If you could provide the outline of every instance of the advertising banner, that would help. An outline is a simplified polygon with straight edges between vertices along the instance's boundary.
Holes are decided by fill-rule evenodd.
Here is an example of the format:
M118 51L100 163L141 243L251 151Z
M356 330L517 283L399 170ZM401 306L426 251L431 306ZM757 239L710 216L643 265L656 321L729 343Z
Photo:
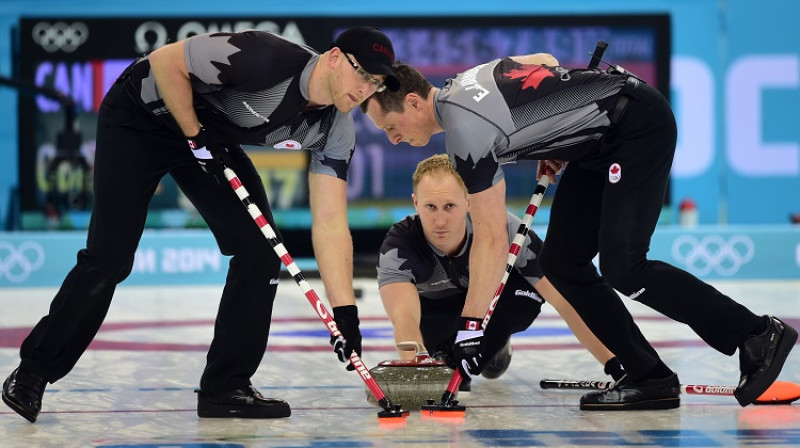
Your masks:
M22 230L86 228L92 201L91 190L96 114L105 93L129 62L165 44L201 33L255 29L273 32L322 52L329 48L336 35L348 26L366 23L377 25L392 39L398 59L416 66L435 86L443 86L446 79L470 67L500 57L538 52L555 53L564 67L585 67L598 40L611 42L605 57L611 63L622 65L669 95L670 65L670 20L666 14L645 15L516 17L340 18L325 17L279 18L238 17L218 18L52 18L40 17L21 20L19 68L20 77L33 80L36 85L57 90L74 103L75 120L70 124L64 103L42 95L20 98L20 187ZM419 160L445 150L443 136L437 134L426 148L412 148L405 144L393 147L359 110L353 112L357 131L357 145L348 176L348 196L355 219L351 224L356 228L387 228L410 207L411 176ZM309 228L310 218L307 208L306 153L255 147L246 148L258 168L274 209L276 222L281 228ZM204 227L193 208L169 177L163 180L151 204L148 228ZM505 167L510 204L526 203L535 183L533 163L521 163Z
M705 226L695 229L684 229L672 226L657 230L652 240L649 258L666 262L706 280L785 279L800 279L800 227L766 226ZM125 285L169 285L194 284L223 285L230 257L221 254L211 234L204 230L145 231L135 257L133 270ZM75 253L85 245L85 233L81 231L66 232L42 232L0 233L0 287L49 287L58 286L75 261ZM315 261L310 258L294 259L305 273L317 270ZM534 229L541 237L546 237L546 228L534 225Z

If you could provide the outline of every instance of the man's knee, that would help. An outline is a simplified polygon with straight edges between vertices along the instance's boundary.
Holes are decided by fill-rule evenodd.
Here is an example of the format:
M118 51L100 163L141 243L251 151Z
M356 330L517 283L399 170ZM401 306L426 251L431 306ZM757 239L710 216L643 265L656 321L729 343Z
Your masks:
M595 267L591 260L584 263L577 263L573 260L559 259L558 256L551 256L543 252L540 258L540 263L544 276L548 278L555 285L566 282L570 283L587 284L597 280L599 276Z
M83 249L78 252L77 258L79 267L86 271L91 271L100 272L103 277L114 280L117 284L122 282L131 274L134 264L134 256L127 257L118 255L99 255L89 251L88 249Z
M234 248L222 249L223 255L232 256L232 262L239 264L257 266L265 270L270 273L280 270L282 263L275 251L267 242L263 237L261 241L255 241L251 244Z
M639 267L623 260L613 261L606 261L601 259L600 268L604 278L614 289L627 296L631 295L638 289L641 282L638 273L642 271Z

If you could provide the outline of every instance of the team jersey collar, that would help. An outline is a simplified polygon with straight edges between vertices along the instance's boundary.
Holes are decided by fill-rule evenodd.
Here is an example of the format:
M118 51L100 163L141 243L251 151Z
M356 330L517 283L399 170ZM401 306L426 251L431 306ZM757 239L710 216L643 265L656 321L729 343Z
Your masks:
M307 102L309 101L308 86L309 81L313 70L316 64L320 57L320 54L315 54L310 58L305 67L301 73L300 77L299 86L300 92L302 96Z
M433 98L433 110L435 118L440 128L445 129L444 120L441 114L440 105L440 99L445 91L449 88L452 79L449 79L445 87L441 89L437 88L434 89Z

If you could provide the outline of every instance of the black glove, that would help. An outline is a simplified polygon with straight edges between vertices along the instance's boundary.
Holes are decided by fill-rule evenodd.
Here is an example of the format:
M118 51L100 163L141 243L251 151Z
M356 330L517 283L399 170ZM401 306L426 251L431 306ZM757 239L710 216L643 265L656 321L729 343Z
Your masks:
M333 307L334 319L341 335L337 337L331 335L330 342L340 362L347 363L347 370L351 371L356 369L349 363L349 358L354 350L360 357L362 352L362 337L359 328L359 322L357 306L355 305Z
M224 167L229 165L227 157L227 149L222 145L214 141L209 135L205 129L201 127L197 135L191 137L187 137L187 143L201 168L208 174L212 175L218 183L223 184L227 182L224 173Z
M481 326L482 319L464 317L460 317L457 328L459 329L453 347L453 356L463 379L470 379L472 375L479 375L485 365L483 353L484 349L483 343L484 335Z

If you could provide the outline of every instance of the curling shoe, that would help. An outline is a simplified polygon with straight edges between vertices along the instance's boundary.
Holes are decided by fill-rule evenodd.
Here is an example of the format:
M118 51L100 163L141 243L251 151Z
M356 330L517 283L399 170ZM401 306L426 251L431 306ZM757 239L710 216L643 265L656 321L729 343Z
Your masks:
M289 404L282 400L263 397L255 387L251 385L238 389L228 393L216 395L209 395L201 390L197 390L198 400L197 413L199 417L208 418L279 418L288 417L292 414Z
M506 343L490 361L485 366L481 373L482 376L488 379L495 379L501 376L508 368L510 364L512 355L512 347L509 338Z
M32 423L36 421L41 409L43 395L46 385L45 379L36 374L16 368L3 383L2 394L2 400L12 409L20 415Z
M673 372L669 377L656 379L644 378L633 381L626 375L612 387L607 390L589 393L580 398L580 409L589 411L602 410L657 410L678 408L680 404L680 386L677 374Z
M766 331L761 334L748 337L739 347L739 355L741 376L740 381L733 394L741 406L746 406L752 403L768 389L779 375L786 360L798 337L797 331L777 318L768 316L769 321Z

